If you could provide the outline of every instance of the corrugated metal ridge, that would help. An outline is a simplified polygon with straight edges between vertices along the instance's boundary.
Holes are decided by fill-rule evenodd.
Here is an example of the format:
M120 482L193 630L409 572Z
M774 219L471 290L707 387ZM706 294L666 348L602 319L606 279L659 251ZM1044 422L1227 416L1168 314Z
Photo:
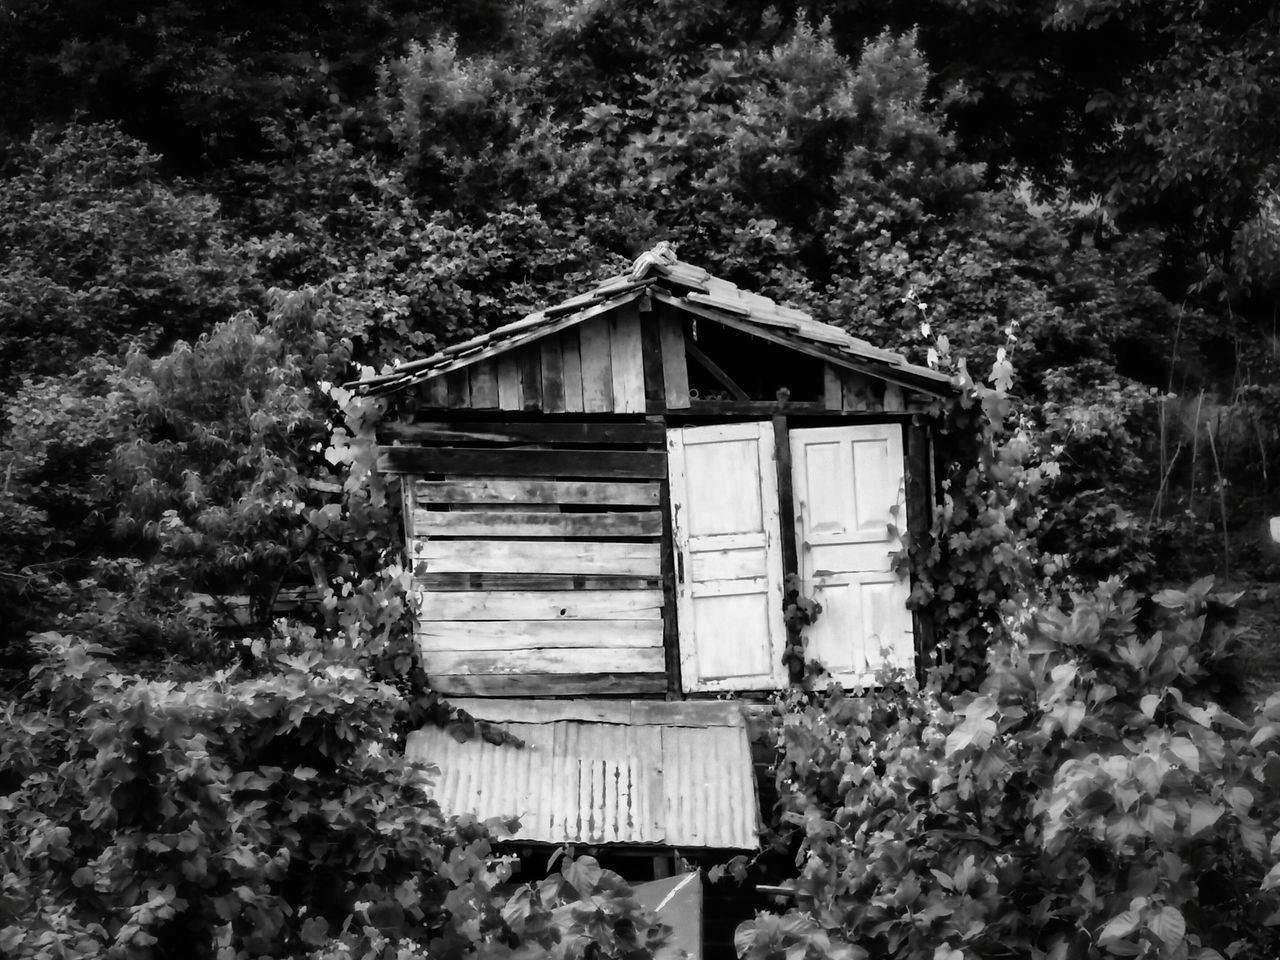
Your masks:
M746 726L740 708L732 702L669 703L664 701L485 701L452 701L478 716L502 717L501 727L524 741L526 746L496 745L479 738L460 743L442 728L430 726L409 735L405 756L436 768L432 794L446 813L472 813L484 818L519 816L522 826L512 839L550 843L633 844L750 850L759 846L759 810ZM557 719L557 713L568 717L577 714L591 719ZM534 722L516 720L523 710ZM625 713L633 717L632 722L617 722Z

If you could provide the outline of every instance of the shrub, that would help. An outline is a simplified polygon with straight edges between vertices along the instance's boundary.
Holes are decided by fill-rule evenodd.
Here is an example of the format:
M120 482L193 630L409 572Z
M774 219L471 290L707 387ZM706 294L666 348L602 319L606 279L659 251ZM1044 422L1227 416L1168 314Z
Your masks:
M507 885L509 870L491 844L515 824L446 818L430 795L432 769L404 761L398 733L408 707L393 688L370 678L354 658L301 647L291 654L279 649L260 676L226 672L195 682L150 681L117 673L95 650L60 634L39 637L45 656L26 701L0 710L0 810L0 952L15 958L108 957L130 958L367 957L507 957L522 953L643 958L663 937L618 878L586 858L566 863L559 874L532 886Z
M1146 603L1113 580L1062 605L1033 608L1005 642L991 646L986 679L980 689L954 696L904 684L850 696L836 687L824 696L792 695L776 705L776 738L780 828L799 835L794 909L784 918L761 917L738 932L743 956L952 958L1021 956L1059 959L1111 956L1271 958L1279 948L1280 866L1272 866L1280 838L1267 836L1280 810L1280 759L1273 750L1280 728L1280 693L1247 721L1238 719L1239 685L1232 666L1233 630L1225 623L1230 603L1203 580L1184 591L1164 590Z

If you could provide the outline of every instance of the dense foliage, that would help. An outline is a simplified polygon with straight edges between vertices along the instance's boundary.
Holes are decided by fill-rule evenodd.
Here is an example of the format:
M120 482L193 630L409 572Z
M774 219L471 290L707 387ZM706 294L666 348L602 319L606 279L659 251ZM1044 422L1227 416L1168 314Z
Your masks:
M747 957L1037 957L1057 960L1107 956L1269 958L1278 948L1273 926L1280 907L1276 822L1280 766L1275 750L1280 699L1274 696L1254 715L1224 708L1245 708L1231 667L1231 630L1222 620L1228 600L1213 594L1207 579L1184 591L1161 591L1148 606L1113 580L1071 600L1070 611L1045 605L1031 611L1010 642L994 646L987 680L977 689L957 696L907 687L814 699L798 694L778 705L777 743L781 822L802 835L794 910L781 918L764 916L739 932L739 950Z
M13 958L116 957L230 958L272 956L413 958L555 956L645 957L662 939L621 880L588 858L565 862L559 874L534 885L509 885L510 865L493 855L492 841L504 835L504 824L445 818L431 797L432 769L403 762L406 703L395 689L371 677L354 656L334 656L282 641L260 676L222 673L197 681L144 680L119 674L97 649L55 633L37 638L47 656L24 703L0 711L0 767L11 784L3 801L5 850L0 859L0 950Z

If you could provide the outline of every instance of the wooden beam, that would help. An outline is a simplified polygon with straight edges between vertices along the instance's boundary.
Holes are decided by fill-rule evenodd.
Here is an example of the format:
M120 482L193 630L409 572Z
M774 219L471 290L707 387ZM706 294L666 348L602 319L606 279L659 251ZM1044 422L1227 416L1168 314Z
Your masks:
M827 409L833 411L841 411L843 404L843 393L840 375L836 368L829 363L823 363L824 383L824 404Z
M446 386L448 395L448 406L452 409L459 409L471 407L470 384L469 370L461 369L445 375Z
M488 675L431 675L429 681L431 688L446 695L456 694L491 697L573 696L597 696L659 694L665 690L666 680L662 673L584 673L569 675L552 674Z
M665 452L647 451L601 451L493 449L479 448L401 446L379 446L377 469L383 473L436 474L451 476L504 477L664 478L666 471Z
M566 410L564 375L564 364L560 336L546 337L541 342L541 367L542 391L541 410L546 413L562 413Z
M890 382L934 396L947 396L953 393L949 383L914 375L910 372L843 354L835 355L834 348L827 349L771 331L754 322L729 316L713 309L700 307L690 302L655 292L654 299L700 317L830 363L836 366Z
M751 401L743 402L728 400L721 401L693 400L688 410L667 412L667 420L678 423L695 422L702 416L737 416L754 419L768 418L784 410L793 420L799 417L810 418L818 422L827 421L846 423L872 423L909 422L913 414L909 412L891 413L880 411L860 411L852 413L828 410L823 402L798 402L788 401L785 406L775 401Z
M657 446L665 443L665 429L662 424L649 422L536 420L524 421L451 421L430 420L414 422L398 421L385 423L379 427L382 437L411 444L469 442L527 444L531 443L608 445L621 444L640 444Z
M633 482L478 479L474 480L416 481L415 490L419 503L517 504L658 506L660 502L659 484L655 482Z
M610 323L608 317L601 317L583 324L577 328L580 346L580 363L582 376L584 412L614 412L613 378L610 339Z
M414 633L422 651L469 653L516 652L550 650L589 650L598 652L601 661L612 662L614 653L621 650L660 649L662 642L662 625L660 620L564 620L448 620L418 621Z
M934 492L932 488L931 439L927 428L922 423L914 422L907 426L906 465L906 522L909 535L911 556L920 556L929 549L934 507ZM917 675L922 681L936 650L936 624L928 611L913 610L913 621Z
M665 407L665 392L661 342L658 315L652 311L640 315L641 350L645 401L645 409L650 412L661 412Z
M471 407L479 409L490 409L499 407L497 376L497 367L495 361L489 360L480 362L470 367Z
M575 328L560 333L565 403L565 410L571 413L584 411L583 385L578 332Z
M691 356L725 387L737 401L750 401L749 395L703 352L691 338L686 336L684 340L686 355Z
M519 573L534 570L548 574L656 577L660 575L660 548L656 542L584 542L497 540L417 540L411 550L416 572L425 562L425 573L484 573L500 572Z
M541 349L537 343L516 351L516 361L520 373L521 395L521 409L528 411L538 411L542 409L542 376Z
M665 404L668 409L686 409L690 404L685 340L682 325L678 316L667 306L659 312L659 329L661 346Z
M662 531L662 519L657 511L599 512L582 513L528 512L473 510L436 511L418 510L414 513L414 529L417 536L471 537L571 537L600 539L618 537L658 537Z
M661 484L661 499L660 514L662 521L660 568L662 583L663 644L667 679L667 693L669 697L678 697L682 691L677 609L678 603L674 548L674 534L670 496L670 479Z
M526 590L458 591L438 593L424 593L418 619L420 623L439 620L494 621L543 620L554 623L569 621L613 621L636 620L661 621L663 598L661 590Z
M772 419L777 467L778 501L782 560L784 575L798 572L798 566L790 437L787 416L775 414Z
M778 506L781 556L784 580L783 593L785 606L786 586L786 576L799 573L791 450L789 430L786 415L774 415L772 419L777 467ZM798 665L793 661L788 661L789 679L793 685L803 681L803 665ZM799 629L788 628L788 644L800 643Z
M512 675L517 674L580 674L604 668L621 673L661 673L663 666L661 649L657 647L635 648L550 648L515 650L457 651L421 649L423 664L428 674Z
M498 387L498 404L501 410L515 411L522 409L522 404L519 367L514 354L506 353L496 359Z
M516 572L473 573L427 572L424 565L423 572L415 571L412 588L436 596L451 592L498 591L560 591L589 592L640 591L662 589L658 575L647 577L600 575L531 573L526 571Z
M612 372L613 410L617 413L643 413L645 409L644 365L639 313L635 304L629 303L622 306L610 315L610 352Z
M447 408L449 397L447 384L444 376L438 375L426 381L424 385L425 393L423 400L428 407Z

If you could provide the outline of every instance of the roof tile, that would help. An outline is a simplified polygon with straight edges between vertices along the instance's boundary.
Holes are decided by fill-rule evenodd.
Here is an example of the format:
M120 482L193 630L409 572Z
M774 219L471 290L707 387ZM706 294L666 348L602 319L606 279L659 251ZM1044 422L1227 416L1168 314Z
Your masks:
M444 370L467 365L467 354L481 352L487 357L514 348L540 335L539 327L555 324L558 329L576 313L590 315L609 308L609 301L655 283L667 287L673 297L710 310L718 310L746 322L790 331L794 337L834 350L833 359L844 356L887 365L911 377L910 382L943 385L950 383L949 378L933 370L911 364L901 355L876 346L833 325L817 321L804 312L710 275L705 269L675 259L671 244L661 244L639 258L630 272L607 277L589 291L421 359L402 365L393 372L349 385L366 390L386 391L427 379Z

